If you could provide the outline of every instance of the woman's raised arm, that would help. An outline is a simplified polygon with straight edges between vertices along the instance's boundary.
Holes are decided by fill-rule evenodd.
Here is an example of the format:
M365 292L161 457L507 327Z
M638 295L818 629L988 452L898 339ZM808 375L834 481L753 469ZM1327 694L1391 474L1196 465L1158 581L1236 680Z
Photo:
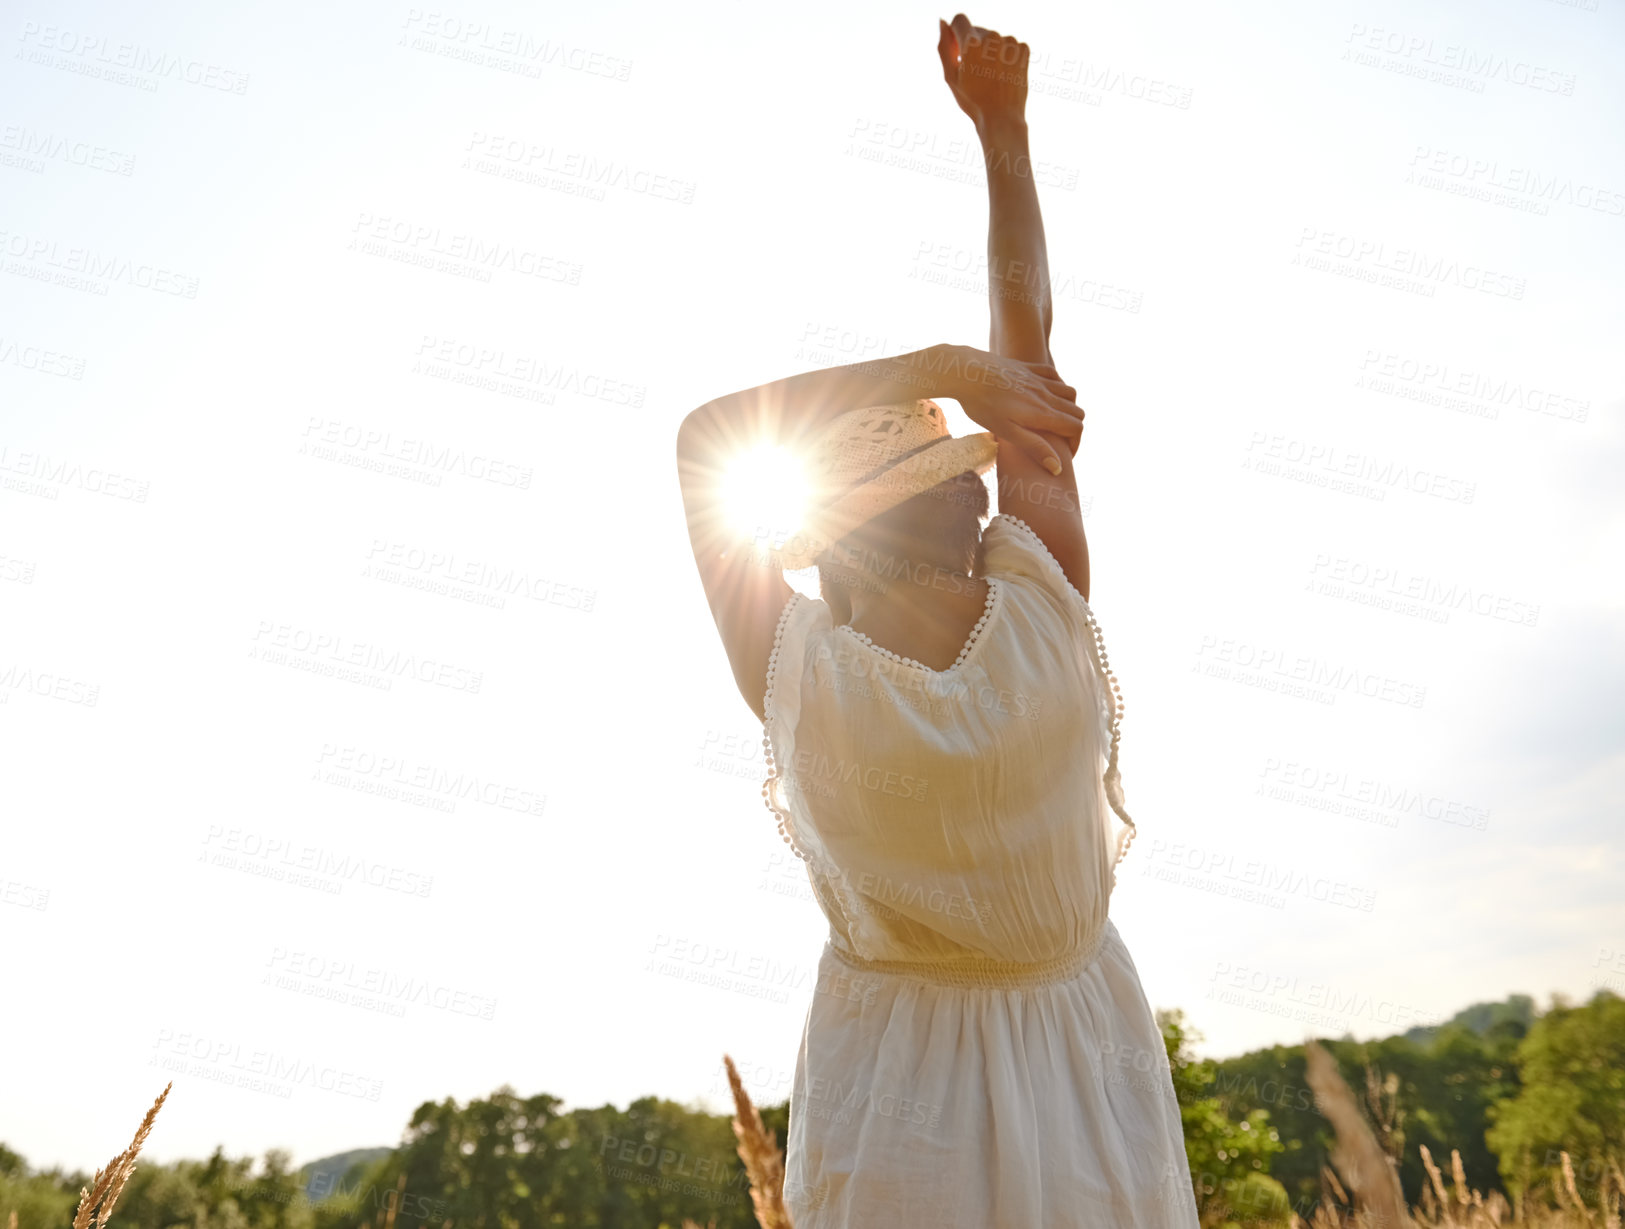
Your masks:
M940 23L938 50L946 80L959 106L974 123L983 148L989 196L988 269L991 351L1054 371L1048 344L1053 315L1046 245L1025 116L1029 48L1022 42L973 26L962 12L951 23ZM996 464L999 511L1024 519L1045 543L1073 585L1086 599L1089 592L1089 557L1072 461L1076 437L1060 452L1061 472L1051 473L1038 468L1023 441L1001 439Z

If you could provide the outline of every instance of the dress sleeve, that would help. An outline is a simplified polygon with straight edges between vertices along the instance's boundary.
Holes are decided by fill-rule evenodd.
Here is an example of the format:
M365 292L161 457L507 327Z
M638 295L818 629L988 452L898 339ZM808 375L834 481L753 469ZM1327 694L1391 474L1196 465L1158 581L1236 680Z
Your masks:
M783 768L794 763L796 731L801 713L803 684L809 668L810 646L818 631L829 626L829 608L822 602L794 590L781 611L767 668L764 704L763 741L766 776L762 788L763 801L776 820L780 836L796 856L809 864L809 869L818 869L826 860L823 847L807 817L800 815L795 794L788 788Z
M1103 781L1108 804L1124 825L1118 835L1114 867L1121 862L1138 830L1127 812L1118 762L1123 705L1121 689L1110 667L1101 630L1085 597L1076 589L1039 535L1022 519L1002 513L992 518L983 535L984 572L990 575L1022 578L1038 586L1067 611L1088 651L1098 679L1103 721L1108 727L1109 749Z

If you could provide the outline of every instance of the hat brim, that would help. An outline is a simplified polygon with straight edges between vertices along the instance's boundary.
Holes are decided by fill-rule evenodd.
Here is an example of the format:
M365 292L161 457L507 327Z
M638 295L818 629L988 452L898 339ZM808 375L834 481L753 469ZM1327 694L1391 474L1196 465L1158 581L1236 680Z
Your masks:
M871 519L953 477L968 470L982 475L996 463L997 441L990 431L943 439L888 468L883 474L810 515L802 527L778 550L771 552L785 571L808 567L844 536Z

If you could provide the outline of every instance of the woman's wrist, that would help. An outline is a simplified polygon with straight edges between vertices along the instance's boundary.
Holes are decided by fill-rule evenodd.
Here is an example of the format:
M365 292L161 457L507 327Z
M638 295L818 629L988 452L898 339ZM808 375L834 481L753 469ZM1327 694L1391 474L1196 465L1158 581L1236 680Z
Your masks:
M976 124L976 129L984 151L999 150L1014 152L1026 152L1029 138L1027 123L1023 115L997 115L980 119Z
M929 395L963 401L963 395L974 382L978 353L973 347L951 343L939 343L928 349L931 368L938 376Z
M955 400L962 400L964 394L974 381L974 373L981 353L971 346L952 343L938 343L932 350L935 370L941 373L938 384L931 395L945 397Z

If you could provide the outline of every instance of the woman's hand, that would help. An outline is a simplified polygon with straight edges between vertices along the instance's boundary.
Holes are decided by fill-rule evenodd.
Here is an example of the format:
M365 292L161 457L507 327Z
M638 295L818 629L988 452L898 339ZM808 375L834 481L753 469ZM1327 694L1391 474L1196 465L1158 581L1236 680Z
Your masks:
M969 347L957 347L960 375L943 394L957 400L972 421L1018 448L1054 474L1061 474L1061 460L1054 446L1036 432L1048 432L1063 437L1074 456L1081 440L1084 412L1076 403L1076 391L1062 381L1053 365L1028 363Z
M963 13L956 15L951 25L940 21L939 52L945 78L959 106L980 130L1006 122L1024 123L1029 49L1025 43L973 25Z

